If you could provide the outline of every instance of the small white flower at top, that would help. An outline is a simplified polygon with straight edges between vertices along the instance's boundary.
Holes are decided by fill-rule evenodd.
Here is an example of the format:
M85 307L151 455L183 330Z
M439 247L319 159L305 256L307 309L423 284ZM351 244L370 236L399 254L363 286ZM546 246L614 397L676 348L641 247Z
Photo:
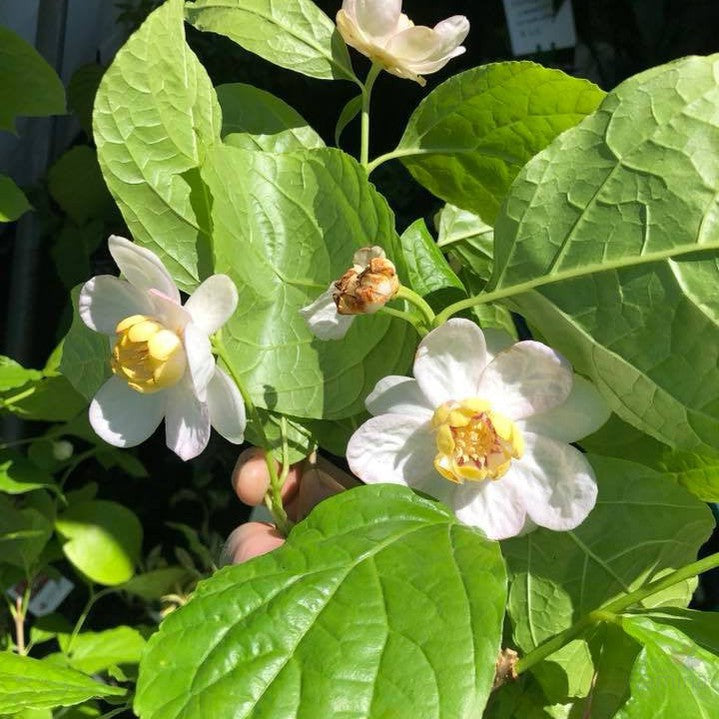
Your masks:
M94 431L107 442L117 447L132 447L148 439L164 418L167 446L185 461L200 454L208 444L211 425L230 442L242 443L246 421L244 404L236 385L216 364L209 339L232 315L238 303L237 290L231 279L224 275L212 275L199 286L183 306L178 289L161 261L154 253L120 237L111 236L108 243L110 251L124 278L102 275L94 277L83 286L79 299L79 314L90 328L111 337L111 367L113 375L98 391L90 405L89 418Z
M338 339L344 337L352 323L354 315L375 313L396 296L399 286L399 281L394 264L386 258L384 251L378 246L360 248L353 256L353 266L346 271L340 279L335 282L311 304L301 309L300 313L306 321L311 332L321 340Z
M448 505L462 522L481 528L491 540L509 538L538 525L555 530L568 530L580 525L595 505L597 490L593 469L582 453L569 444L595 432L609 417L609 408L591 383L574 374L566 359L550 348L536 341L514 342L507 333L496 330L482 331L470 320L453 319L428 334L418 346L412 377L389 376L381 380L366 400L367 409L375 416L360 426L348 442L347 457L351 470L366 483L401 483L431 495Z
M345 42L381 66L388 72L399 77L413 80L424 86L426 82L422 76L436 72L442 68L453 58L465 52L465 48L461 45L469 31L469 22L465 16L453 16L439 23L433 28L417 26L402 12L402 0L344 0L336 18L337 27Z

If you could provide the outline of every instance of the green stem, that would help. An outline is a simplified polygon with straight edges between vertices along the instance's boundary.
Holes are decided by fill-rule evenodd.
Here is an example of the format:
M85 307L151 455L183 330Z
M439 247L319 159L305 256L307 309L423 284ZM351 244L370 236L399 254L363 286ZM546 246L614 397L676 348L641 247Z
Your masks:
M10 406L19 402L35 393L37 386L35 385L17 394L7 398L0 400L0 407Z
M561 648L566 644L584 632L587 628L601 622L616 621L616 615L654 594L658 593L692 577L719 566L719 552L680 568L664 577L606 604L582 617L577 623L553 637L521 658L516 665L517 674L523 673Z
M251 397L234 366L232 362L222 339L221 331L218 331L212 338L213 351L223 362L240 392L247 411L252 418L262 441L265 452L265 460L270 478L270 484L266 500L266 504L272 515L279 530L286 536L291 526L284 508L281 497L279 479L277 473L276 463L270 451L270 443L266 435L260 415Z
M360 161L365 168L368 168L369 152L370 122L370 107L372 88L378 76L382 69L381 65L373 63L369 71L362 89L361 131L361 138Z
M96 593L92 585L89 585L89 597L87 602L74 627L66 648L65 653L68 657L71 653L72 649L75 640L82 628L92 608L97 601L103 597L115 591L113 587L108 587Z
M380 165L390 160L420 154L417 149L396 149L377 157L367 164L367 173L370 174Z
M421 337L424 337L428 332L423 322L415 315L411 313L385 306L379 309L377 313L384 314L402 319L412 325Z
M396 298L405 300L416 307L421 313L428 326L432 327L435 322L435 314L431 307L420 295L404 285L400 285L397 293Z

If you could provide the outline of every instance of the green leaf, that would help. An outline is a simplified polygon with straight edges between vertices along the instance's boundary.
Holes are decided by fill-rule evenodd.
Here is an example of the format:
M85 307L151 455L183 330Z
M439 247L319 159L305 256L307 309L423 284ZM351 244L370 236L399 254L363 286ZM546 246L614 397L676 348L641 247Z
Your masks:
M81 66L73 73L67 88L68 109L75 114L88 137L92 139L92 116L94 100L101 80L106 68L96 63L91 63Z
M77 393L65 377L61 376L49 376L24 386L12 398L4 397L0 401L0 406L23 419L53 422L59 422L66 421L74 417L81 411L86 408L87 404L83 397ZM17 399L22 393L27 395Z
M147 640L135 629L128 626L119 626L108 630L99 632L84 632L77 635L71 640L70 636L62 636L59 643L70 667L87 674L95 674L116 665L140 663L139 662Z
M42 372L32 369L27 369L22 366L11 358L4 356L0 356L0 392L5 392L9 390L19 388L23 386L27 383L36 381L42 378Z
M719 175L713 171L719 161L719 56L685 58L629 79L608 95L598 111L530 161L517 178L495 227L495 271L488 298L504 298L570 360L577 371L593 379L619 417L674 448L715 454L719 446L719 314L716 289L719 278L719 215L716 211Z
M53 198L67 215L80 226L92 218L104 218L113 206L112 199L105 184L98 163L96 150L84 145L79 145L72 148L62 155L48 171L48 187Z
M222 137L226 143L242 149L275 152L285 152L305 148L312 149L326 146L321 138L291 106L270 93L246 84L238 83L219 85L215 90L222 110Z
M653 468L672 478L694 495L706 502L719 502L719 458L686 451L676 450L656 440L624 422L614 415L606 425L593 435L581 441L582 446L590 451L609 456L614 456L638 462Z
M0 86L2 90L2 101L0 105L0 130L15 131L15 117L20 116L46 116L65 113L65 104L64 89L60 80L55 72L34 47L6 27L0 26Z
M188 22L198 29L225 35L244 48L277 65L313 77L323 79L344 79L359 83L353 72L347 47L330 19L310 0L284 0L280 3L269 0L199 0L186 6L186 15Z
M548 706L550 702L543 693L541 688L534 678L531 673L524 673L518 680L507 683L492 692L486 711L482 716L483 719L553 719L557 715L552 712L552 707Z
M712 717L719 706L719 657L703 649L675 628L655 623L647 617L622 618L622 626L625 631L644 645L631 673L631 695L624 706L616 715L616 719L655 719L658 708L664 717Z
M0 223L4 223L11 222L16 220L27 211L32 208L22 191L9 176L0 174Z
M170 566L146 572L135 576L118 588L148 601L157 600L170 593L177 593L192 577L185 568L178 566Z
M144 719L179 719L206 715L245 717L303 716L309 719L336 716L339 706L344 717L395 716L465 719L480 717L491 688L500 641L505 595L505 576L498 545L483 538L479 532L458 523L450 511L397 485L375 485L347 491L318 505L307 520L293 528L284 547L249 562L224 569L200 584L189 603L170 615L149 642L141 667L134 710Z
M222 330L235 367L257 404L273 411L297 417L339 419L364 411L364 398L382 376L407 370L416 341L413 328L402 321L379 315L358 317L343 341L320 341L311 334L298 310L312 302L351 266L353 253L361 246L380 244L402 271L401 252L390 207L369 182L363 168L349 156L332 148L277 154L249 152L226 146L210 150L202 174L212 194L213 236L216 268L232 277L239 291L238 309Z
M201 279L211 273L208 227L204 224L207 213L206 199L196 171L208 146L220 140L221 113L211 83L204 69L185 42L182 0L169 0L153 12L117 54L102 79L95 102L94 117L94 136L103 176L122 213L135 240L158 254L181 289L191 292Z
M639 464L603 457L589 456L596 474L599 492L597 504L586 520L574 530L560 533L542 529L504 543L504 552L512 582L509 596L508 611L513 622L514 640L527 652L552 635L567 628L582 616L606 603L696 559L697 552L713 529L714 521L707 506L656 472ZM684 582L644 600L644 606L688 603L696 581Z
M719 618L715 612L707 612L675 607L665 607L660 609L634 610L627 612L627 616L633 615L649 617L652 621L672 626L680 631L694 642L709 652L719 655Z
M0 656L0 712L15 713L27 708L38 709L73 705L94 697L117 696L125 694L125 689L100 683L77 671L25 656L21 656L4 651Z
M478 215L448 204L439 213L439 230L438 246L444 251L455 257L467 268L475 274L481 287L488 281L492 273L494 257L494 233L493 228L482 220Z
M352 98L346 103L341 112L337 121L334 134L335 144L339 148L341 136L344 130L352 120L360 114L362 106L363 100L362 94Z
M269 446L265 449L271 449L278 461L282 462L282 415L261 409L257 409L262 425L261 433L253 420L247 425L245 440L256 446L264 446L266 442ZM285 416L289 461L293 463L300 461L309 455L316 447L316 441L311 430L307 425L307 421L298 418Z
M424 296L444 290L459 290L459 296L454 292L455 299L463 299L466 294L462 283L447 263L425 223L424 219L418 219L408 227L400 237L405 260L407 266L410 285L415 291Z
M8 450L0 450L0 491L9 494L21 494L38 489L46 488L54 490L56 488L51 475L38 467L19 453Z
M594 84L530 62L523 61L489 64L456 75L433 90L421 103L412 115L396 152L416 180L441 199L477 214L492 225L513 180L524 164L565 130L575 125L596 109L605 94Z
M110 353L108 341L105 336L90 329L79 316L78 309L78 302L81 286L76 286L71 293L71 299L73 310L73 317L71 326L63 342L62 357L59 368L61 372L78 392L88 401L92 399L99 388L110 375Z
M20 508L5 496L0 494L0 554L3 562L25 569L27 574L34 568L34 564L52 535L52 525L42 512L32 507Z
M103 500L92 500L73 504L56 519L55 528L67 540L62 547L65 555L75 568L95 582L111 586L125 583L134 575L134 568L139 556L142 539L142 527L136 515L123 505Z

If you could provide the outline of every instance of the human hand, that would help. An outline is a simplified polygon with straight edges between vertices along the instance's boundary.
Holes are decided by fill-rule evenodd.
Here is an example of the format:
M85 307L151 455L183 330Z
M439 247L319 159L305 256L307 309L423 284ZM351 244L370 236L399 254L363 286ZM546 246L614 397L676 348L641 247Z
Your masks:
M359 484L358 480L321 457L315 455L302 462L292 465L282 489L282 500L289 519L294 522L299 522L307 516L314 506L324 499ZM228 537L223 554L226 563L240 563L280 547L286 541L273 523L251 521L238 526ZM232 474L232 485L239 499L249 506L262 505L270 480L263 449L254 447L241 452Z

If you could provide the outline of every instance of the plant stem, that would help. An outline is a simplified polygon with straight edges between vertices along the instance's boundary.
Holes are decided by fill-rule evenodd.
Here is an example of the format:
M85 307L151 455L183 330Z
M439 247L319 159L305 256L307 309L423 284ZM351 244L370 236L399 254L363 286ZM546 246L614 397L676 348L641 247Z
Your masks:
M372 88L378 76L382 69L381 64L373 63L369 71L362 89L361 131L360 163L368 170L369 150L370 124L370 107Z
M281 499L281 485L277 473L276 463L270 451L270 443L264 430L263 424L257 408L234 366L232 362L222 339L221 331L218 331L212 338L213 351L223 362L239 390L248 413L252 418L262 441L265 452L265 460L270 478L270 483L268 493L265 498L265 502L279 530L286 536L291 526Z
M570 641L584 632L588 627L601 622L616 621L617 615L626 609L652 595L662 591L680 582L719 566L719 552L680 568L662 578L610 602L596 610L590 612L569 628L551 638L521 658L516 665L516 673L520 674L526 671L561 648Z
M384 314L402 319L412 325L421 337L424 337L428 332L423 322L414 314L385 306L379 309L377 313Z
M81 630L92 608L97 601L116 590L112 587L108 587L96 593L92 584L88 585L89 597L87 602L74 627L65 652L66 655L70 655L75 639Z
M430 306L420 295L404 285L400 285L397 293L396 298L405 300L416 307L421 313L428 326L431 327L435 324L435 314Z
M36 390L36 386L35 385L17 394L4 399L0 400L0 407L10 406L34 394Z
M25 655L27 651L26 647L25 638L24 622L25 620L25 610L23 598L24 597L18 596L15 602L15 608L13 612L14 623L15 625L15 642L18 655Z

